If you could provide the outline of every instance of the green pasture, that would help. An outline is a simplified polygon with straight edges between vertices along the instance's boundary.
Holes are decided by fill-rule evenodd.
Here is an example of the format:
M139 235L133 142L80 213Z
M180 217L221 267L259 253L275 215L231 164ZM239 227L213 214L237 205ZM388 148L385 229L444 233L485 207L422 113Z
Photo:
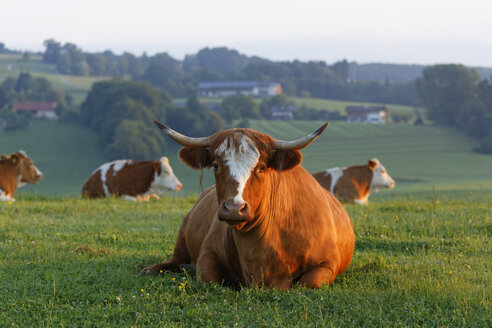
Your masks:
M237 291L218 285L198 284L193 274L165 274L155 277L135 276L141 268L171 256L181 218L191 207L197 197L168 197L147 203L135 203L117 199L91 201L78 198L55 198L22 194L13 204L0 203L0 327L187 327L192 326L227 327L490 327L492 323L492 275L491 200L472 199L467 202L442 196L420 201L401 198L373 203L366 207L346 206L354 224L356 246L351 266L330 285L314 291L296 286L289 292L256 288Z
M324 133L312 144L303 150L303 166L310 171L316 171L338 166L362 164L375 157L379 158L390 174L397 182L396 188L390 191L384 190L371 196L371 200L390 199L398 195L405 195L416 198L431 197L434 189L439 193L449 194L462 192L483 194L492 191L492 156L483 155L472 152L472 148L476 145L475 141L452 129L428 125L388 124L384 125L350 124L342 122L332 122ZM11 153L23 148L33 159L46 178L37 185L29 185L20 189L18 193L26 192L42 195L71 196L78 195L84 182L97 167L106 162L96 136L90 131L76 125L65 125L55 122L43 122L35 121L26 129L13 132L0 131L0 153ZM302 121L251 121L251 127L280 139L292 139L304 136L318 128L324 122ZM177 176L182 182L184 186L182 191L172 194L176 196L200 193L200 172L189 169L177 157L177 147L173 147L164 155L168 156ZM213 183L213 174L205 169L203 181L205 187ZM172 140L163 135L172 144Z
M93 171L100 165L106 162L99 145L97 136L88 130L79 126L45 121L34 121L27 129L7 132L0 129L0 153L9 154L22 149L33 159L36 165L44 173L44 179L37 185L29 185L18 191L24 190L31 192L48 195L56 195L60 196L73 195L79 194L82 186Z
M388 114L391 119L394 114L403 115L413 118L417 117L423 110L422 108L402 105L388 104L365 102L361 102L343 101L326 99L316 98L290 97L288 98L293 101L295 107L300 108L303 106L310 109L323 110L327 110L331 112L337 112L346 115L346 106L386 106L388 109ZM203 102L221 103L222 98L215 97L201 97L198 99ZM182 98L174 100L177 102L185 102L187 100ZM255 99L259 105L262 100L261 98L255 98Z
M338 112L342 114L346 114L346 106L385 106L388 108L388 112L390 116L393 114L403 114L408 115L412 117L416 116L417 112L421 111L423 109L410 106L376 103L355 102L324 99L317 98L313 98L291 97L296 107L304 106L308 108L313 108L319 110L326 110L334 112Z

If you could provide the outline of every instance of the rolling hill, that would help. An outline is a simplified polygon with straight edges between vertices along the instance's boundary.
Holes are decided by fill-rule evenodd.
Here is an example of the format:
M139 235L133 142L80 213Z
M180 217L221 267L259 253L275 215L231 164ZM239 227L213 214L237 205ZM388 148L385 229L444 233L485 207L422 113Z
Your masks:
M51 64L47 64L42 61L42 57L37 55L32 55L28 63L24 63L21 61L22 55L0 54L0 83L8 77L12 77L17 78L20 72L29 72L32 76L45 78L51 82L54 86L56 88L70 94L73 98L74 105L80 105L84 100L93 83L99 81L109 79L106 77L88 77L56 74L55 65Z
M313 171L338 166L361 164L374 157L378 157L386 167L391 176L397 180L397 187L391 191L381 191L372 198L388 198L403 194L418 197L431 195L434 187L440 192L452 193L457 192L463 193L492 190L492 157L471 152L475 141L452 129L428 125L418 126L403 124L374 125L333 122L319 139L303 151L304 156L303 164L308 170ZM45 178L39 185L23 187L20 191L44 195L66 196L79 194L83 184L95 168L106 161L101 152L95 134L81 127L50 122L36 121L28 129L14 132L0 131L0 153L10 153L23 148L45 174ZM294 139L305 135L321 125L322 121L251 121L251 127L280 139ZM189 169L177 159L177 151L175 147L168 155L177 176L184 184L183 190L173 195L180 195L200 192L200 173ZM204 188L213 183L212 172L205 171L203 181Z

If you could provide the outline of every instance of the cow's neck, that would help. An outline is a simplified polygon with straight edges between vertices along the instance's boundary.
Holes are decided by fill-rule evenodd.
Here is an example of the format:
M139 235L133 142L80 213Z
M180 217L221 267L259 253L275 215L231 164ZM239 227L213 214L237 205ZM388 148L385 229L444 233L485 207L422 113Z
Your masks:
M311 216L316 215L317 208L316 203L322 201L312 197L313 193L310 189L319 187L319 193L324 194L323 190L310 174L303 167L297 167L291 170L279 173L277 177L278 181L272 184L270 193L269 206L264 209L253 228L246 231L238 230L233 227L233 236L239 253L243 274L247 281L252 275L256 281L264 279L268 280L269 273L284 271L289 274L296 273L299 269L292 256L300 251L298 240L304 239L303 235L285 234L286 230L292 232L298 230L305 231L306 227L299 227L310 220L299 220L299 216ZM305 179L309 181L299 183L299 179ZM311 194L310 200L305 196Z
M11 200L6 198L12 198L20 180L20 174L19 170L17 166L13 166L5 161L0 161L0 171L2 172L2 176L0 176L0 192L5 199L1 200Z
M368 168L367 164L362 166L356 166L349 168L350 172L351 180L357 194L356 199L360 199L361 201L366 200L366 203L371 190L370 189L371 182L373 175L372 171Z

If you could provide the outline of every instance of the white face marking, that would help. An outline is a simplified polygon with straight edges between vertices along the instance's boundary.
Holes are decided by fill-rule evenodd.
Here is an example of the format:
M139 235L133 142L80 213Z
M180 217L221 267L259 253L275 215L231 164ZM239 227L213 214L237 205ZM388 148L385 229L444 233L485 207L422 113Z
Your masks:
M331 175L331 181L330 192L333 193L334 193L334 189L337 183L341 176L343 176L345 168L347 167L338 168L340 167L334 167L336 168L327 169L325 174L327 175Z
M378 189L385 188L392 189L395 185L395 181L390 177L385 168L379 161L379 160L375 158L371 160L376 163L376 167L373 171L373 177L371 181L370 191L374 191L376 192L380 190Z
M243 194L246 184L251 175L252 171L258 163L260 155L258 150L249 137L242 136L238 144L237 149L231 139L229 143L227 139L217 148L216 153L217 156L222 156L225 163L228 167L230 173L234 180L238 182L238 186L237 193L233 199L234 202L244 204Z
M161 167L161 173L159 176L156 171L154 178L153 182L152 182L148 193L155 193L161 195L165 192L169 190L177 191L181 188L182 184L174 174L167 157L163 157L160 159Z
M43 174L37 167L33 165L37 175L43 175Z
M107 173L113 165L113 176L115 176L117 172L121 170L128 162L128 160L118 160L104 164L94 171L100 170L100 178L102 183L102 187L105 195L108 198L110 194L108 188L106 178Z

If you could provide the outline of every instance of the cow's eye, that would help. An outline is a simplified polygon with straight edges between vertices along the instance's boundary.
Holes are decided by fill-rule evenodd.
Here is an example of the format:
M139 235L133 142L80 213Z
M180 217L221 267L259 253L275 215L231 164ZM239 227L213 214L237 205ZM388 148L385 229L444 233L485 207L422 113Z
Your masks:
M258 171L260 172L264 172L266 168L265 165L264 166L263 164L259 166Z
M220 166L216 163L211 164L213 165L215 171L217 171L219 167Z

